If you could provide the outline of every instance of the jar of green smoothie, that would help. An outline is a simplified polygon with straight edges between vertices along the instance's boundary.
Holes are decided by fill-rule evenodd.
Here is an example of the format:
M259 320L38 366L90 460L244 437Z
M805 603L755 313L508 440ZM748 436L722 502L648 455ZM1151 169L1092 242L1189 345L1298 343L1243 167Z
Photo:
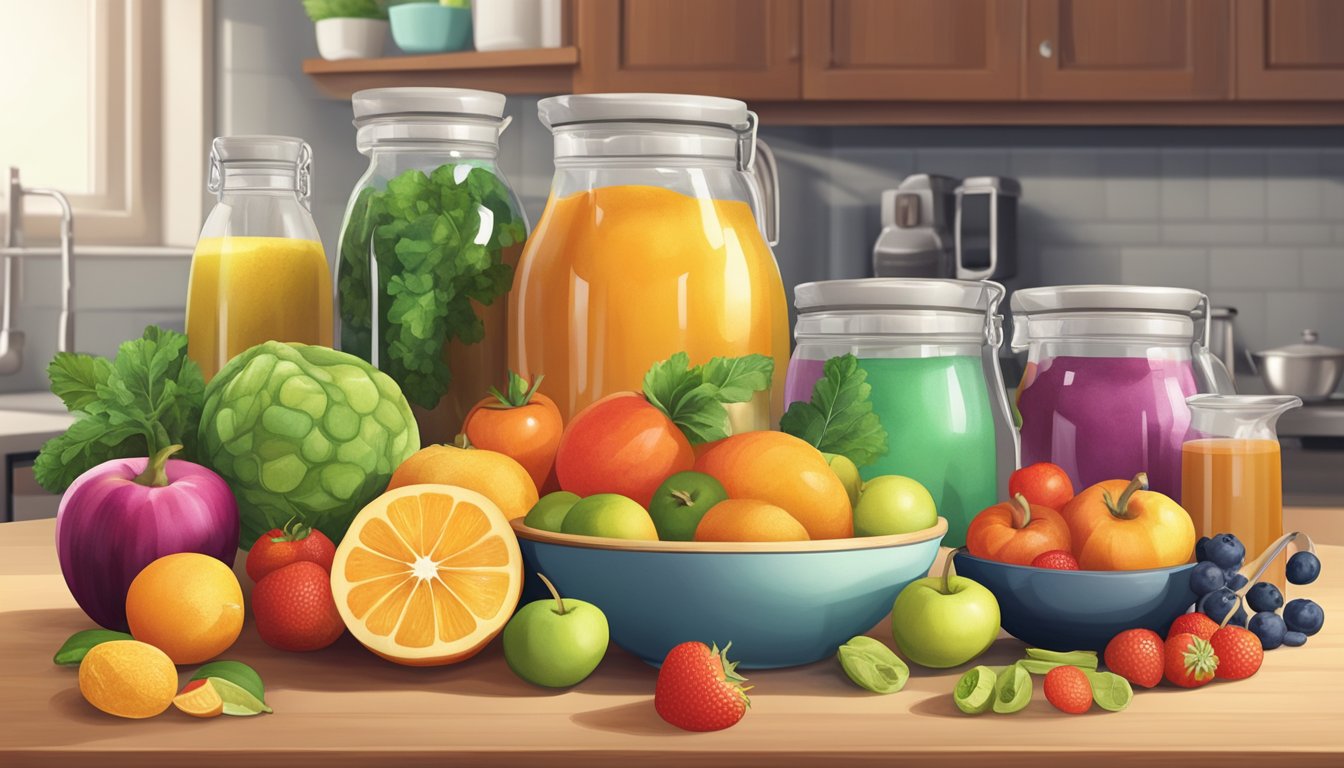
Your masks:
M1002 317L997 311L1005 292L1001 285L988 281L874 278L806 283L795 287L796 345L786 376L785 403L808 400L828 358L854 354L872 387L870 399L888 434L888 452L860 470L865 480L882 475L905 475L926 486L949 526L944 545L963 546L967 529L975 514L998 501L1012 471L1018 467L1018 444L997 355L1002 339Z

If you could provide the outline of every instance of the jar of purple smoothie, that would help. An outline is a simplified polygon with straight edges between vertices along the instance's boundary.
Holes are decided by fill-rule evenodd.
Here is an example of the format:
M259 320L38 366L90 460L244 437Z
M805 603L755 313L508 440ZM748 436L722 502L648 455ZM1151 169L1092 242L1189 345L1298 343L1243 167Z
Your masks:
M1008 475L1018 466L1016 435L997 357L1002 340L1002 317L997 311L1005 289L992 282L921 279L876 278L805 283L794 289L797 312L796 345L785 380L785 405L810 398L829 358L853 353L871 388L869 398L888 435L888 451L859 470L864 481L880 475L900 475L916 479L931 493L939 515L949 521L944 545L961 546L972 517L997 501L1006 490Z
M1191 420L1186 398L1200 392L1230 393L1231 386L1225 370L1207 350L1208 298L1190 289L1131 286L1081 285L1034 288L1017 291L1011 301L1014 325L1012 349L1028 351L1027 367L1017 391L1016 404L1021 422L1021 463L1052 462L1064 469L1078 491L1103 480L1129 478L1146 471L1151 489L1180 500L1182 445Z

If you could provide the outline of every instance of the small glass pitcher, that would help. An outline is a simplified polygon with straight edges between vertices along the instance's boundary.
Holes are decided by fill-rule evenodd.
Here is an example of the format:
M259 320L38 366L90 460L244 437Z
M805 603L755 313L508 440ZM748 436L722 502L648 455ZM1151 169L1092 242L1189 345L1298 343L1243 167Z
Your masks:
M1281 463L1280 448L1275 429L1276 420L1287 410L1303 405L1298 397L1203 394L1186 398L1191 414L1191 427L1182 448L1181 504L1192 517L1198 537L1231 532L1241 540L1250 556L1256 555L1283 535ZM1284 566L1282 560L1275 560L1261 578L1284 587Z

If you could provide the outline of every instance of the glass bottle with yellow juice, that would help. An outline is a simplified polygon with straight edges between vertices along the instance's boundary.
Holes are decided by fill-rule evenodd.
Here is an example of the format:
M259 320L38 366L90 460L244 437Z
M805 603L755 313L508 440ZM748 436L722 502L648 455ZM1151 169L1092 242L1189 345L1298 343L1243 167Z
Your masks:
M1281 456L1274 424L1285 411L1301 405L1301 399L1289 396L1197 395L1186 399L1191 412L1191 430L1182 447L1181 504L1191 516L1199 537L1232 532L1246 547L1247 560L1254 558L1283 534ZM1284 562L1277 559L1261 578L1284 588Z
M209 186L219 197L204 225L193 256L187 302L188 355L201 367L207 381L236 354L262 342L272 340L331 346L333 339L331 270L306 203L311 153L306 144L297 138L274 136L217 137L212 145Z

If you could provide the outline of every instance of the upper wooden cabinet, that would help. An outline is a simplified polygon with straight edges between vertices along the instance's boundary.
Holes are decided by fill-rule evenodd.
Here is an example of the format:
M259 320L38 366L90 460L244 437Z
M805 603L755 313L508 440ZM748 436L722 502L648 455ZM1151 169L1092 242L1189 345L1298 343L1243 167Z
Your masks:
M1024 94L1031 99L1085 101L1217 100L1229 97L1228 63L1231 15L1228 0L1029 0L1027 11L1026 78Z
M576 91L634 91L677 92L727 96L749 100L787 100L800 98L800 0L579 0L572 4L575 12L575 33L582 52L575 76Z
M1022 30L1022 0L805 0L803 22L804 34L803 94L806 99L847 100L1011 100L1018 99Z
M1236 96L1243 99L1344 101L1344 3L1339 0L1237 0L1235 14L1237 55L1236 60Z

